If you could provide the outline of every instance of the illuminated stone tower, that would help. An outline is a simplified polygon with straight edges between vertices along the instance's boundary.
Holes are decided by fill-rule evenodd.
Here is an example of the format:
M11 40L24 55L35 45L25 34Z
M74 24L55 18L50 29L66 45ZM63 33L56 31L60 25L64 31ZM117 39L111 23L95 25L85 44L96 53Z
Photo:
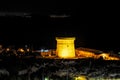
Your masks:
M56 50L58 57L63 58L74 58L75 56L75 48L74 43L75 37L56 37L57 43L57 50Z

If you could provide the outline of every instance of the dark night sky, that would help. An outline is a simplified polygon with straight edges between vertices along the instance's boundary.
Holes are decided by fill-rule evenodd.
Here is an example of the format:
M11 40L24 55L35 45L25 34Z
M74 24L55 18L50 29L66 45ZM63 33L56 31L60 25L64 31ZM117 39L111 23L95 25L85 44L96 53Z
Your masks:
M10 12L14 13L15 12L21 13L20 12L30 13L30 16L32 17L18 17L9 15L9 17L3 16L1 16L0 21L1 19L0 25L1 23L0 36L0 43L4 45L7 44L7 45L12 44L18 45L27 44L31 44L39 46L45 46L51 48L55 48L55 37L58 36L75 36L76 38L76 42L75 40L76 47L88 47L102 49L116 49L120 47L119 44L119 31L118 27L119 25L113 21L113 16L109 17L110 14L106 13L102 13L101 11L94 11L93 15L92 13L87 10L87 7L83 6L79 6L79 8L76 4L73 8L71 4L65 5L65 2L63 6L62 6L52 3L51 4L47 4L48 6L42 5L44 6L38 5L33 6L32 4L21 4L14 4L12 5L10 4L6 6L2 6L1 11L2 12L6 13ZM69 17L65 18L50 18L51 13L52 14L59 15L64 15L62 14L69 15Z

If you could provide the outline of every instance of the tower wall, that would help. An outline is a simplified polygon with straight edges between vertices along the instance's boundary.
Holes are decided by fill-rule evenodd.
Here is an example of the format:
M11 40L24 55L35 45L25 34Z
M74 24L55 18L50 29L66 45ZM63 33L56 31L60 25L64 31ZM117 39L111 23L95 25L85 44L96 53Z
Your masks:
M56 50L58 57L63 58L74 58L75 56L75 48L74 43L75 37L56 37L57 43L57 49Z

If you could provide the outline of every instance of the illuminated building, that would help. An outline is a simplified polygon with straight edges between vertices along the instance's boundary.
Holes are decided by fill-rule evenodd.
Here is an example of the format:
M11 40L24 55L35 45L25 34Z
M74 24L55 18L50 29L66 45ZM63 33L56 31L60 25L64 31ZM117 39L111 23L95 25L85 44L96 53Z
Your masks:
M94 49L79 47L81 48L75 48L74 41L75 41L75 37L56 37L57 45L56 46L56 50L49 50L46 52L41 52L42 57L46 58L50 58L63 59L74 59L89 58L99 59L110 60L120 60L120 57L116 56L110 56L110 53L106 53L102 51Z
M58 57L63 58L74 58L75 56L75 50L74 43L75 37L56 37L57 43L57 49L56 50Z

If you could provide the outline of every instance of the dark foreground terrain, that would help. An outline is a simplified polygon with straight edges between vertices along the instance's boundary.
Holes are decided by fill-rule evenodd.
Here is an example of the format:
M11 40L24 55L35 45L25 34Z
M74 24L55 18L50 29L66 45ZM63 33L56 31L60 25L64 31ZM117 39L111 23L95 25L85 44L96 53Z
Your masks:
M101 59L97 60L91 59L41 59L37 59L33 57L26 57L22 58L12 57L7 57L0 60L0 80L75 80L75 77L82 75L89 79L98 78L106 78L115 79L120 78L120 61L106 61Z

